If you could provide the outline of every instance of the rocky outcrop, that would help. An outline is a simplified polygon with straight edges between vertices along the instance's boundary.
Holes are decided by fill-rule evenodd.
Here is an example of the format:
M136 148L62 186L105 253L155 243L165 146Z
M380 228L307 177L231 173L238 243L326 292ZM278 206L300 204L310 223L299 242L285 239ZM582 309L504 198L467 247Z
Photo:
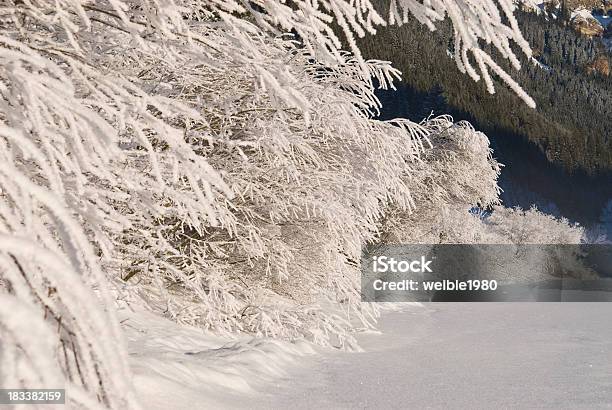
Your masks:
M544 4L543 8L550 10L559 9L564 7L571 11L579 8L583 8L588 10L592 10L597 9L606 12L612 8L612 0L544 0L542 3ZM524 3L523 6L527 6L530 4Z
M599 55L595 60L586 67L587 72L591 74L597 73L601 74L605 76L609 76L611 71L610 62L607 57L603 55Z
M605 30L603 26L595 18L581 14L576 14L570 21L571 26L576 30L582 34L590 37L601 36L603 35Z
M609 5L605 4L610 2L603 0L566 0L567 7L571 10L573 10L581 7L589 10L594 9L603 8Z

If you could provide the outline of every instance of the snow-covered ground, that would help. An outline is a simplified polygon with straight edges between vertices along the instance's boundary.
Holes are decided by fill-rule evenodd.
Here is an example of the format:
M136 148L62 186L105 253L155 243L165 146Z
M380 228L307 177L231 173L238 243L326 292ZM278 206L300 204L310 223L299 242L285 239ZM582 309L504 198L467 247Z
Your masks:
M612 408L612 305L604 303L474 303L470 304L446 303L413 307L384 315L380 322L381 333L363 333L359 339L364 352L354 353L317 349L313 352L305 345L244 339L228 345L223 340L203 336L195 329L183 329L165 322L138 337L139 327L153 325L133 316L131 320L135 328L130 336L131 363L136 375L136 387L147 409L260 408L322 409L377 408L522 408L588 409Z
M253 385L254 381L271 383L284 375L287 368L301 361L306 361L305 357L314 353L313 347L305 343L292 343L269 339L259 339L247 336L234 338L215 336L196 328L177 324L148 312L123 308L119 313L127 341L134 386L143 408L147 410L211 409L228 408L248 397L256 395Z

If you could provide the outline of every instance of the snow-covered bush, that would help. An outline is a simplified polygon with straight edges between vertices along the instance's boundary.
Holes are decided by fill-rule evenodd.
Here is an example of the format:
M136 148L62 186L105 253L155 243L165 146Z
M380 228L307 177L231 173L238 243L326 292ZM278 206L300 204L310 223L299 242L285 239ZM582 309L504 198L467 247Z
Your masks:
M243 66L200 69L202 78L227 75L234 80L225 87L211 88L203 98L211 100L205 131L211 134L212 144L193 141L215 168L224 170L223 179L236 195L221 202L225 208L219 226L186 224L183 216L170 209L153 223L143 219L135 231L124 232L132 241L122 241L121 270L128 273L137 290L146 286L148 298L178 320L220 330L244 330L268 336L299 336L305 331L322 344L329 335L339 333L332 322L330 326L312 313L311 303L324 292L331 292L348 301L347 307L360 315L354 268L345 261L358 259L361 245L376 234L376 222L385 204L392 201L407 210L413 204L402 179L416 160L428 131L425 127L399 120L395 125L369 119L366 110L375 108L368 76L363 77L356 59L334 67L308 62L308 55L298 49L279 49L269 58L277 58L301 84L301 92L312 106L307 115L281 102L271 103L269 94L249 90L257 80L257 73ZM373 62L369 65L385 84L393 73L386 64ZM226 112L216 109L223 99L228 106ZM312 325L304 326L305 319L313 319ZM232 109L232 99L239 100Z
M483 133L475 131L470 124L463 122L453 125L450 117L440 117L430 122L439 127L429 138L433 147L424 153L423 160L411 175L409 186L416 203L427 205L417 207L414 212L406 212L400 209L390 209L383 223L381 243L421 243L425 244L444 243L477 243L479 219L473 216L469 211L474 207L486 208L499 204L499 188L496 182L500 172L500 166L493 158L488 139Z
M362 60L352 37L376 32L374 26L404 21L410 13L429 26L448 15L456 27L455 53L459 68L492 87L491 69L529 103L533 103L480 47L480 41L490 42L518 68L510 40L530 54L512 15L512 1L393 0L387 20L367 1L257 1L253 2L177 0L153 1L12 0L0 3L0 278L1 380L3 385L56 387L62 378L70 389L70 401L78 407L133 408L120 332L113 313L113 299L143 300L177 320L220 330L242 330L266 335L291 337L304 335L319 343L350 344L349 319L367 320L371 312L359 304L356 260L363 242L376 239L389 208L408 214L433 186L433 200L423 210L457 198L484 203L494 201L496 171L482 137L464 125L453 126L445 117L418 125L404 120L382 122L371 119L377 108L372 77L385 87L399 74L385 62ZM472 159L487 170L477 186L453 165L469 170ZM339 25L353 53L344 52L331 24ZM338 314L320 312L320 299L337 302ZM444 161L433 159L428 138L438 140ZM33 337L25 337L24 317L28 317Z
M484 240L488 243L538 244L580 244L583 238L584 232L583 227L571 223L565 218L557 218L540 212L534 208L527 210L516 208L495 207L490 217L484 220L485 226L492 236Z
M500 205L500 190L496 182L502 167L492 156L488 138L482 133L474 130L471 125L463 122L449 126L448 118L442 117L433 121L443 121L444 126L429 136L432 147L421 155L422 165L414 167L409 184L414 201L429 205L417 207L412 213L391 209L386 214L383 226L383 243L421 243L425 244L444 243L530 244L579 244L584 236L584 229L567 221L542 213L535 208L525 211L518 208L507 208Z
M503 267L501 272L487 272L488 277L499 275L498 279L515 281L526 280L530 282L547 278L562 271L574 275L591 275L570 253L576 248L545 246L551 244L580 244L584 236L584 228L543 213L534 208L526 211L516 208L507 208L500 205L497 181L501 166L492 157L488 139L484 134L474 131L470 124L460 123L430 136L433 148L420 157L424 159L423 165L410 175L414 176L409 186L416 202L429 204L410 212L397 209L387 212L383 227L383 234L379 242L386 244L416 243L427 245L452 243L461 244L492 244L500 247L485 248L484 252L476 252L470 257L489 269L493 266ZM520 263L513 259L504 262L495 258L506 258L514 253L508 251L508 245L521 254ZM529 244L535 244L544 246L524 246Z

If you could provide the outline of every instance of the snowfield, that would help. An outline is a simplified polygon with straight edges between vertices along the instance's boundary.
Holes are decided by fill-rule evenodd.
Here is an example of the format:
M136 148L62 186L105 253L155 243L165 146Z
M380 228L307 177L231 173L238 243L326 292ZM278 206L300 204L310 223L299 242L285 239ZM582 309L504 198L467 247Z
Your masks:
M130 363L135 375L135 386L145 409L257 408L261 409L356 408L518 408L595 409L612 408L612 308L606 303L433 303L418 307L410 306L399 311L384 314L380 322L381 332L363 333L358 337L364 352L343 352L287 343L245 338L229 343L221 338L206 336L196 329L187 329L148 315L131 315L124 325L128 324Z

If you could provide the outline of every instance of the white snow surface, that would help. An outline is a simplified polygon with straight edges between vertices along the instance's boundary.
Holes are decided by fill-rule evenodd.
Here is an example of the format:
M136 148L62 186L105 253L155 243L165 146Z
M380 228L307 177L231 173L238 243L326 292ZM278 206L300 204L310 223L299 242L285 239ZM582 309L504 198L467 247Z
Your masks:
M519 408L596 409L612 407L612 305L604 303L431 303L421 308L409 307L385 314L379 322L381 332L365 332L358 337L364 352L344 352L310 347L303 343L292 343L244 337L231 342L226 339L203 334L201 330L183 327L148 314L129 314L123 324L128 334L131 366L135 374L135 386L145 409L290 409L459 408Z
M178 324L154 314L135 308L123 308L119 313L127 341L134 386L143 408L149 410L230 408L234 400L252 396L256 393L251 384L255 379L259 382L271 382L284 375L284 369L314 352L310 344L303 342L292 343L283 341L245 336L226 337L216 336L197 328Z

